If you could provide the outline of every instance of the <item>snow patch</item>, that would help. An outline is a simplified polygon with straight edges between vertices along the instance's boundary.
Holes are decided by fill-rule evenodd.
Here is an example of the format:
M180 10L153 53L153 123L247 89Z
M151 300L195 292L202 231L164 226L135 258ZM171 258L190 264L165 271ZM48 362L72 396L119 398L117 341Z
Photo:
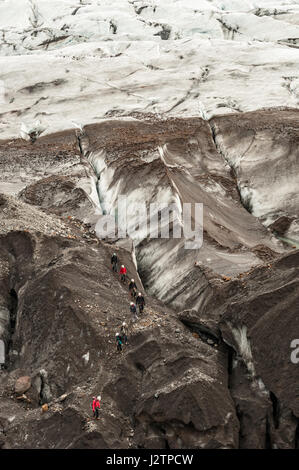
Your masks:
M238 347L239 353L242 359L246 365L248 370L252 377L255 377L255 368L253 362L251 347L250 342L247 336L247 328L245 325L236 327L233 327L230 323L231 330Z

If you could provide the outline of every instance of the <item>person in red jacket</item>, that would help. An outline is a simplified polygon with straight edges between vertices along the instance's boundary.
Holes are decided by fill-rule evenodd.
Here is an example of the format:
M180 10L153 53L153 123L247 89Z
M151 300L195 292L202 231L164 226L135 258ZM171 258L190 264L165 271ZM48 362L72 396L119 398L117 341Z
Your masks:
M126 281L126 277L127 271L124 265L122 265L120 271L121 281L124 282Z
M99 417L100 403L101 397L99 396L97 397L93 397L92 408L95 419L97 419L98 421Z

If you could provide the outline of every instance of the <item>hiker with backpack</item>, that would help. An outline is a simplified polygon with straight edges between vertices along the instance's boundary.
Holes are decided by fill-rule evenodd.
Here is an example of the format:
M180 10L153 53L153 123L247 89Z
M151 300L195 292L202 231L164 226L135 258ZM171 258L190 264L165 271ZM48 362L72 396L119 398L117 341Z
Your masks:
M145 304L145 300L143 295L139 292L139 293L136 299L136 304L139 308L139 313L141 314L143 311Z
M92 406L93 414L94 418L98 420L99 418L99 412L101 404L100 405L101 400L101 396L97 396L99 397L93 397Z
M131 279L130 283L129 284L129 290L131 297L131 298L135 298L137 293L137 286L134 280L135 279Z
M118 258L116 254L117 253L113 253L112 257L111 255L111 260L112 270L115 272L117 272L117 266Z
M116 333L116 337L117 351L120 352L122 351L122 339L120 334L118 333Z
M135 321L139 320L138 319L136 305L135 306L134 302L130 302L130 310L133 315L134 322Z
M124 265L122 265L120 271L120 278L121 282L125 282L126 280L127 271Z
M120 330L121 339L123 343L123 344L127 345L128 343L128 339L127 335L128 331L127 328L127 324L124 322L123 322L121 327Z

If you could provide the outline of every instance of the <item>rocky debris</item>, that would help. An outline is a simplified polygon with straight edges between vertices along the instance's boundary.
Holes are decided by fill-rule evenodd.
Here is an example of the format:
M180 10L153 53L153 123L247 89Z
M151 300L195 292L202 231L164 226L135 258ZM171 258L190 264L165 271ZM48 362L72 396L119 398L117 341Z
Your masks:
M32 401L24 394L22 395L17 397L17 400L22 400L28 403L32 403Z
M125 362L119 365L124 375L117 374L113 380L105 386L103 393L112 396L113 400L119 402L121 411L125 410L130 415L134 415L135 428L134 439L135 445L147 448L152 448L156 445L163 448L172 447L209 447L210 441L214 442L214 447L233 447L237 446L238 423L234 414L229 395L225 391L226 376L225 353L221 352L206 357L207 346L198 341L194 344L187 344L188 333L182 334L182 341L177 341L167 326L162 325L160 329L156 327L148 338L148 330L140 331L133 343L133 349L128 354ZM204 397L209 397L213 402L214 415L205 415ZM229 439L225 438L224 428L228 429ZM214 369L216 356L218 367ZM226 421L226 415L230 415L230 419ZM220 382L224 388L219 389Z
M269 226L270 229L280 235L284 235L288 230L289 229L292 222L295 218L292 219L286 216L282 216L277 219L271 224Z
M97 389L100 382L104 399L102 413L105 426L99 433L95 423L83 425L86 433L97 433L89 446L126 445L122 440L114 441L106 434L114 429L113 420L115 415L125 429L127 419L134 415L134 432L132 446L153 447L245 447L264 447L265 439L273 445L293 447L295 435L290 432L286 438L285 429L295 429L296 419L291 417L292 411L285 412L279 428L273 421L271 400L268 391L264 392L257 383L247 375L244 362L240 362L239 369L233 368L235 380L227 366L230 356L228 344L234 344L225 331L231 331L223 328L224 340L215 356L211 356L204 343L195 338L193 343L188 342L189 332L184 333L175 323L169 312L167 316L156 308L150 307L145 318L131 328L130 345L122 357L114 359L113 353L102 363L101 370L94 375L86 393L81 386L70 398L73 408L72 415L77 418L73 422L75 433L66 432L58 445L57 434L51 434L51 421L60 428L68 413L62 402L60 406L53 403L45 414L53 417L49 424L36 421L35 415L28 415L22 424L16 424L8 431L4 446L50 446L52 441L54 446L86 446L86 439L82 436L78 441L78 424L88 411L93 388ZM57 361L50 367L54 391L61 380L62 375L58 368L59 361L70 363L68 355L72 351L64 346L64 356L52 353ZM282 258L274 264L274 270L297 265L290 255ZM247 274L246 279L250 276L253 292L257 276L267 276L267 271L261 267ZM48 442L37 440L37 429L45 433ZM15 442L25 431L28 436L26 441ZM84 368L80 374L76 373L75 383L85 376ZM222 288L233 289L233 284L225 283ZM243 389L238 385L240 380L245 380ZM252 406L250 409L248 398L252 394ZM40 352L45 349L45 341L40 346ZM208 406L201 402L201 397L208 401ZM175 334L182 335L179 344ZM64 389L72 387L70 383L65 383ZM93 346L90 351L97 351L99 346ZM236 350L242 359L241 352L236 344ZM188 418L191 408L193 417ZM236 292L236 298L243 294ZM161 325L155 328L155 321ZM214 308L218 305L214 298ZM115 322L113 315L109 321ZM233 407L229 394L233 397ZM46 348L52 343L49 339ZM25 360L27 365L30 355ZM45 253L45 249L38 252Z
M0 142L1 192L17 196L23 201L35 206L39 206L47 212L67 217L73 217L87 224L96 221L102 212L100 206L96 189L96 178L87 160L81 160L80 151L74 129L67 132L58 133L54 136L45 136L39 139L33 147L19 140ZM10 169L11 157L15 163L15 173L11 175Z
M246 290L236 289L236 283L225 284L224 291L206 303L205 310L201 312L199 325L208 322L212 311L214 317L219 312L218 328L222 339L229 349L228 358L229 390L236 406L236 411L240 424L239 447L244 448L296 448L296 431L298 424L298 369L291 359L291 343L293 338L298 338L299 328L296 301L298 297L298 251L277 258L272 264L265 264L254 268L243 275ZM271 331L271 337L269 342L269 331Z
M15 384L15 393L18 395L23 394L29 390L31 386L31 379L29 376L19 377Z
M63 394L58 398L59 402L64 402L69 395L70 394L64 393L66 394Z
M27 186L24 190L19 193L19 198L25 202L42 208L59 215L80 218L80 215L83 219L85 214L90 212L94 209L93 205L85 191L81 188L76 186L76 184L71 177L57 175L46 178Z
M25 231L34 230L51 236L63 236L67 237L72 235L71 228L61 220L44 213L10 196L0 194L0 209L3 219L3 221L0 226L0 234L4 234L10 231Z
M11 355L4 384L15 370L32 370L32 387L39 396L39 402L28 403L21 400L16 420L7 430L4 447L42 447L87 446L81 424L90 414L90 401L94 390L102 390L102 417L97 426L97 432L89 446L127 447L128 441L115 430L115 426L125 428L135 414L134 436L130 445L148 447L155 442L184 447L201 445L206 447L205 435L212 439L216 447L237 446L238 425L229 395L225 390L226 377L225 352L220 352L208 359L205 344L197 340L196 345L188 343L189 332L181 329L171 311L148 297L145 313L137 323L132 324L128 308L129 298L127 291L110 269L110 253L102 243L92 248L78 240L53 237L32 230L31 234L24 232L10 232L1 238L1 259L6 260L9 252L14 254L6 282L15 282L19 306L15 332L11 340L17 355ZM108 342L123 319L129 324L129 344L120 356L116 354L114 342ZM204 401L195 401L191 418L181 403L188 403L192 396L201 396L214 397L215 411L212 421ZM118 248L118 254L128 268L130 277L139 278L128 253ZM73 419L68 424L73 430L61 427L71 405ZM161 422L161 412L166 409L164 401L173 400L174 406L165 413ZM158 392L159 407L151 412L151 401ZM5 396L1 417L5 417L10 398ZM40 404L48 410L38 418L35 412ZM81 359L87 350L90 356L86 366ZM224 390L216 392L219 375ZM205 420L194 421L197 414L205 413ZM154 429L156 438L148 439L148 431ZM225 437L224 428L230 429L229 443ZM29 331L35 341L26 342ZM103 325L107 324L107 312L109 312L108 331ZM179 432L177 441L170 435ZM37 437L37 433L46 436L45 440ZM64 436L58 443L57 438L62 432ZM225 425L227 413L232 417ZM23 406L29 406L25 416ZM49 263L55 257L58 263ZM188 432L181 431L187 425ZM69 396L62 400L61 394ZM88 427L87 434L94 431ZM51 432L54 425L57 432ZM48 396L49 386L52 397Z

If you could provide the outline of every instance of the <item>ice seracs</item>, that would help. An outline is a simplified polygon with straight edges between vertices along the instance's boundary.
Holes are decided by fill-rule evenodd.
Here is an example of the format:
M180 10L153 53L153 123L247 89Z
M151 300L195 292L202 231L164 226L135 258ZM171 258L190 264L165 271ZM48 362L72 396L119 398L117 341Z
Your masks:
M31 125L26 124L23 122L21 123L20 134L21 138L28 141L35 142L35 141L46 129L47 128L42 126L40 121L38 119L37 121Z

